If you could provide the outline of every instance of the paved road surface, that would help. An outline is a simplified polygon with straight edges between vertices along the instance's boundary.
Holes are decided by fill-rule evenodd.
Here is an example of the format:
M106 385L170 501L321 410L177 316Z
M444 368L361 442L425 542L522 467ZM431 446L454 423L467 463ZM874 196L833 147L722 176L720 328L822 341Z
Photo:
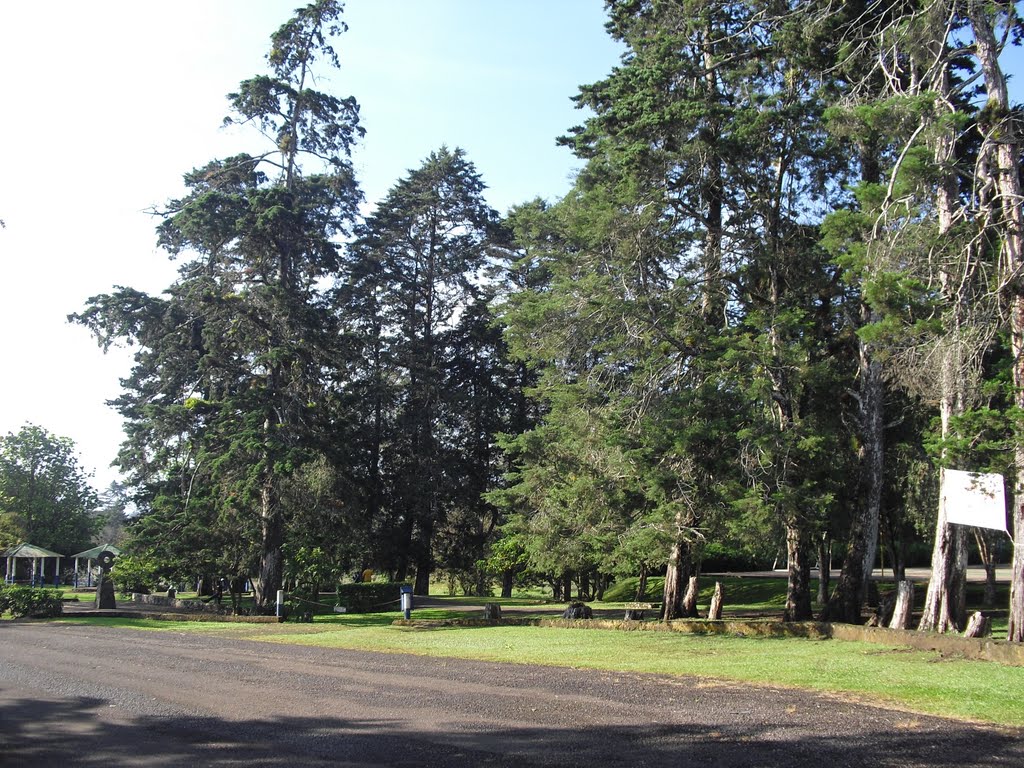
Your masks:
M0 621L0 766L188 766L431 766L659 766L715 768L770 766L829 768L877 766L1024 766L1024 734L887 711L807 693L670 678L355 652L244 641L223 636Z

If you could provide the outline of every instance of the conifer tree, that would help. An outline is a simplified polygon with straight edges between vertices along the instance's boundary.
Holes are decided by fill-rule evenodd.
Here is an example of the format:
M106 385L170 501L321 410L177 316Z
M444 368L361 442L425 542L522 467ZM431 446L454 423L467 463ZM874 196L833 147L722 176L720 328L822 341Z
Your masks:
M282 550L289 516L280 496L283 482L320 450L331 427L329 386L344 367L338 356L336 323L319 283L339 268L337 235L346 231L354 217L359 196L348 155L360 132L356 101L332 96L313 88L316 64L339 65L328 39L344 29L339 1L318 0L301 9L270 38L269 73L245 81L229 97L233 111L225 123L255 126L270 143L266 153L215 160L186 175L187 195L169 204L159 229L160 245L182 262L178 279L161 298L126 289L94 298L75 319L91 328L105 346L123 339L138 346L136 364L116 405L126 419L128 436L119 461L132 478L149 486L151 501L170 494L182 515L198 497L249 522L238 534L254 536L256 602L261 610L271 610L283 573Z

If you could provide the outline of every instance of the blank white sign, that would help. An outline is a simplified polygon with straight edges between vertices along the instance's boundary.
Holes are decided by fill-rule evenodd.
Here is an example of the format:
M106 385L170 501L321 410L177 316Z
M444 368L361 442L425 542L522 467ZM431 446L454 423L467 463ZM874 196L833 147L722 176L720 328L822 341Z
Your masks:
M948 523L958 524L1007 531L1004 485L1002 475L991 473L976 473L947 469L941 471L941 500L942 510Z

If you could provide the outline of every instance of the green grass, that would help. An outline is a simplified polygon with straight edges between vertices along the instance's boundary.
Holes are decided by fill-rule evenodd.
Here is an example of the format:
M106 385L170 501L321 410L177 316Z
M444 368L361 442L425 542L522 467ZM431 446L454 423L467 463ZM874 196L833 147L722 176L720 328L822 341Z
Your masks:
M840 641L688 635L663 632L620 632L608 630L571 630L541 627L409 628L390 625L397 613L321 616L311 624L168 623L149 620L64 618L60 620L157 631L209 633L260 641L337 648L629 672L653 673L778 686L791 686L843 695L910 711L1024 728L1024 669L994 663L943 658L936 654L891 646ZM416 610L415 618L447 618L466 614L438 609Z

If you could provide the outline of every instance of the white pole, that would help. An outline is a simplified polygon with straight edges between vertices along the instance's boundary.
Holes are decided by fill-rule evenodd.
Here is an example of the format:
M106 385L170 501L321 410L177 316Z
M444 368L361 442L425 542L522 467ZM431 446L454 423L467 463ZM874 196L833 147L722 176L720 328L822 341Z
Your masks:
M276 616L280 619L282 615L284 600L284 590L278 590L276 598Z

